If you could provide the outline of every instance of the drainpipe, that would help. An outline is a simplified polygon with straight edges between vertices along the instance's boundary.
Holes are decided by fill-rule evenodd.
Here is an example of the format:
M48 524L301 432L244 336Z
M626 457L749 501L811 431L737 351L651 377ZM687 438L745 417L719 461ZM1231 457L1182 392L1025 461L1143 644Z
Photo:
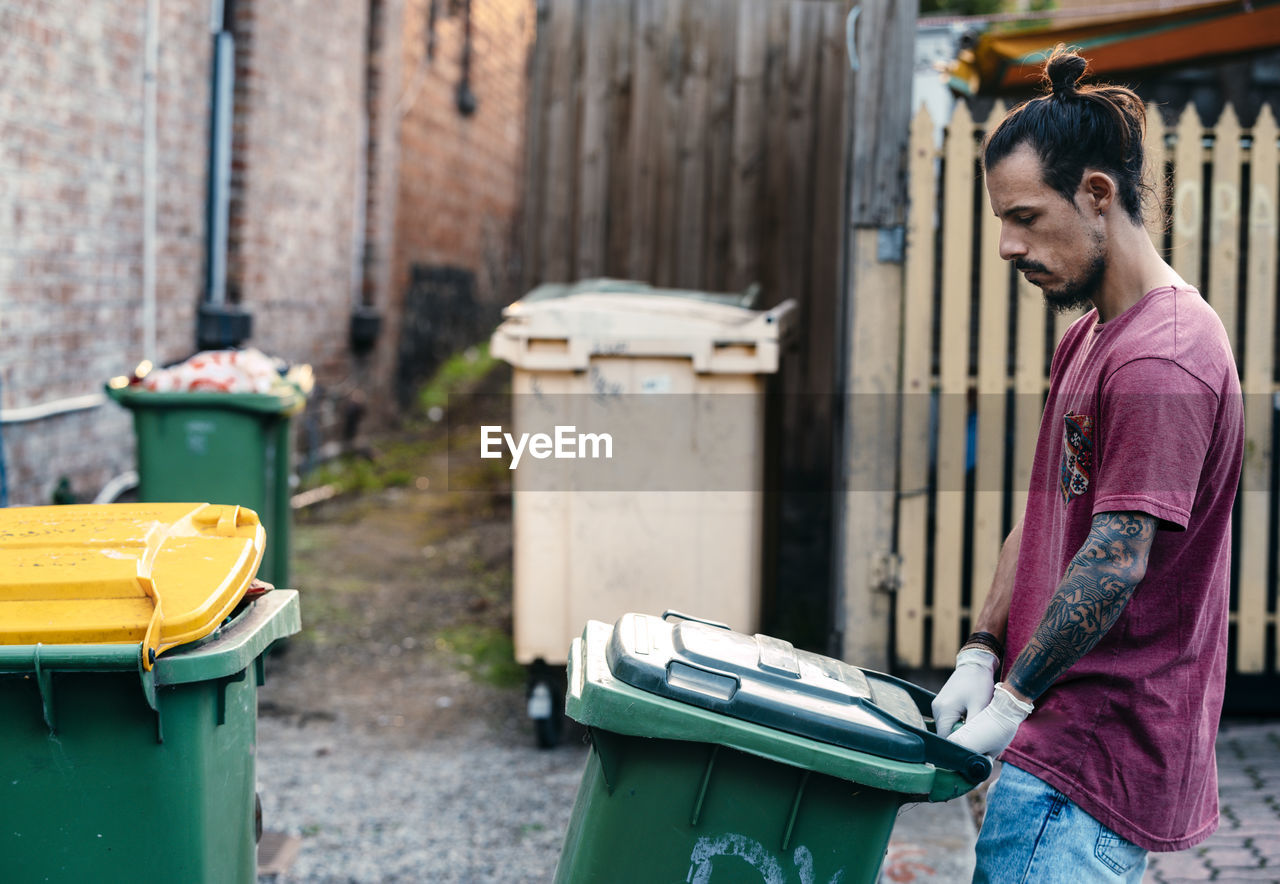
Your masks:
M382 318L365 286L372 255L368 235L368 205L371 186L370 171L376 167L370 155L375 143L371 131L379 97L372 92L373 65L382 63L383 41L383 20L386 13L383 0L369 0L367 10L367 28L364 49L364 101L360 113L360 136L356 175L356 200L353 216L354 240L354 260L352 270L352 311L350 321L349 338L352 351L358 358L368 355L375 345L381 329ZM383 77L377 79L380 90L385 88Z
M464 0L464 41L461 62L461 77L456 89L455 100L458 111L463 117L468 117L475 113L478 107L478 99L473 92L470 85L471 63L473 46L472 31L472 5L471 0Z
M144 115L143 210L143 358L155 364L157 360L156 282L156 229L157 129L156 124L159 0L147 0L146 14L144 62Z
M355 202L353 208L353 257L350 280L353 311L367 305L364 290L365 267L368 247L367 234L367 206L369 187L368 177L370 166L368 159L370 140L370 119L367 106L360 112L359 129L359 146L355 178Z
M199 312L197 327L197 346L201 349L220 349L237 346L250 337L252 326L251 316L237 305L228 303L226 285L234 93L235 45L233 28L235 0L212 0L213 62L211 80L211 114L206 222L206 273L204 297Z
M13 424L35 422L62 415L94 409L104 404L107 400L103 393L90 393L83 395L54 400L34 405L0 410L0 424Z
M369 259L369 247L367 231L367 208L369 189L370 114L372 110L372 102L368 100L369 88L368 68L372 61L371 53L373 21L369 21L370 34L365 49L365 87L362 91L366 98L359 115L359 143L355 180L355 202L353 208L353 258L351 270L351 300L350 343L355 355L363 355L373 348L380 324L380 317L365 294L366 267ZM369 11L371 18L374 11L372 2Z
M3 436L3 423L0 421L0 508L8 507L8 493L7 474ZM0 400L2 400L2 386L0 386Z

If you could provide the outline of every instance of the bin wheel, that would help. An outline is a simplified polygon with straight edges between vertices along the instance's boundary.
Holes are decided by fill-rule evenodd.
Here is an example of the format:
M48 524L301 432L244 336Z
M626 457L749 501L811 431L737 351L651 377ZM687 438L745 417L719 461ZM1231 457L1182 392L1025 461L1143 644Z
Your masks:
M535 664L531 671L527 694L527 707L529 716L532 721L537 747L545 749L554 748L561 743L564 733L564 685L545 664Z
M534 726L536 742L539 748L550 749L557 747L561 742L563 735L562 723L558 714L548 718L534 719Z

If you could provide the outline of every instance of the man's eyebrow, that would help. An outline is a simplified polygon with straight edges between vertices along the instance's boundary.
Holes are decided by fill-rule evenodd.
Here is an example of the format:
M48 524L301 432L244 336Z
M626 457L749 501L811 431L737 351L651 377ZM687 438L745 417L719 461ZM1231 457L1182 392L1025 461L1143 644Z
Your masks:
M997 218L1003 218L1011 215L1023 213L1031 213L1039 211L1035 206L1017 205L1006 209L1003 213L999 212L995 213Z

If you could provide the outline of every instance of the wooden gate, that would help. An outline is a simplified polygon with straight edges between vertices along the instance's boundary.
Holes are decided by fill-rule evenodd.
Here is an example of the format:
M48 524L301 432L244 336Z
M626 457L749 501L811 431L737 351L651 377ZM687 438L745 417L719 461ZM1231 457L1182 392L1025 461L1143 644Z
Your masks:
M761 285L761 308L796 299L799 331L782 370L779 470L782 495L778 550L778 616L820 644L829 605L833 464L841 303L842 205L846 179L850 65L845 48L849 0L542 0L530 81L524 198L523 265L525 285L607 276L675 288L726 292ZM901 0L868 0L865 19ZM914 9L898 30L914 32ZM902 87L909 83L909 67L902 70Z
M997 104L986 121L975 122L961 103L948 123L941 147L935 145L935 125L924 109L914 118L910 151L910 203L903 320L902 425L897 541L900 568L894 617L896 663L906 667L949 667L989 586L1002 540L1024 508L1052 347L1074 317L1049 314L1039 293L998 256L999 225L989 208L977 158L987 122L1000 120L1005 109ZM1277 325L1277 124L1272 110L1266 106L1251 129L1243 129L1229 105L1215 126L1207 129L1189 106L1173 129L1166 129L1156 108L1149 108L1147 150L1157 195L1147 221L1153 240L1184 279L1198 286L1224 321L1240 368L1246 415L1245 464L1235 522L1237 546L1232 575L1231 664L1236 674L1280 672L1280 651L1277 647L1276 550L1280 543L1274 451L1280 393Z
M795 0L546 0L541 7L529 102L525 197L524 268L525 285L605 276L633 279L659 286L737 292L759 282L767 306L795 297L808 322L802 387L828 392L835 338L831 328L837 292L846 67L843 3Z

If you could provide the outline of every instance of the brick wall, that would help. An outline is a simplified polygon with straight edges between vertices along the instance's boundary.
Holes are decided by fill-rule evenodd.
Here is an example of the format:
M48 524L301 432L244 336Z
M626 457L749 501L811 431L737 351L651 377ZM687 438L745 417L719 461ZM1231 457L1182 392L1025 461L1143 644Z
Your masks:
M534 31L534 0L473 0L471 86L480 106L469 118L456 111L455 92L461 72L464 15L461 0L437 0L435 52L426 59L428 0L236 0L237 76L228 269L228 295L254 315L252 346L316 368L319 387L304 419L309 438L334 439L351 405L365 403L383 420L392 415L390 388L396 369L398 314L413 264L460 266L475 274L477 298L495 309L511 299L512 232L519 191L527 58ZM203 293L212 39L209 2L160 4L157 104L156 353L145 353L142 285L145 1L8 0L0 8L0 402L7 421L31 406L91 394L147 356L162 364L183 358L195 349L195 313ZM133 466L132 430L128 413L111 403L64 415L2 425L10 499L15 504L46 503L62 475L81 498L92 498L108 479ZM348 335L352 308L363 301L381 311L386 321L377 347L367 359L351 355Z
M17 409L97 392L107 378L133 367L144 355L142 304L143 53L146 5L135 0L104 0L90 4L17 0L0 8L0 294L0 408ZM207 14L165 2L160 27L158 118L157 317L159 359L172 359L189 351L202 252L205 120L207 116ZM91 410L2 426L11 503L46 503L60 475L70 476L75 491L92 495L108 478L132 465L132 434L127 414L112 404Z
M157 82L157 203L156 284L158 352L154 357L159 365L190 356L195 346L195 315L204 286L205 226L209 124L209 83L212 54L208 11L206 3L177 3L160 1L161 22ZM135 0L129 7L141 5Z
M471 116L460 113L456 101L465 40L465 1L435 0L434 29L432 25L432 0L404 0L401 93L399 100L400 164L396 222L396 247L390 281L391 317L379 355L386 366L379 377L391 377L399 342L401 309L414 265L447 266L471 271L475 276L475 292L483 317L471 337L485 338L500 307L517 297L513 230L520 198L529 53L536 29L535 0L471 0L471 33L470 88L479 103Z
M237 72L228 266L228 290L254 317L253 345L293 361L309 362L324 376L344 371L346 359L345 329L353 302L357 239L357 182L361 169L366 4L355 2L317 4L301 0L238 0L236 7Z
M0 298L0 405L10 417L29 406L97 392L108 377L128 371L148 354L161 363L183 358L194 350L195 313L203 291L211 62L210 4L162 2L157 90L156 354L143 353L143 76L146 4L136 0L93 2L19 0L0 10ZM253 346L316 367L321 389L309 418L330 434L340 421L338 402L371 381L355 370L347 345L350 311L360 287L357 182L364 172L361 127L365 107L368 0L327 3L239 1L237 9L237 105L229 275L231 292L254 314ZM132 429L127 411L109 403L86 411L2 426L11 503L46 503L62 475L83 498L91 498L111 476L133 467Z
M332 438L338 431L344 402L355 390L348 338L350 316L360 288L360 180L364 173L363 137L368 11L368 0L318 4L304 0L238 0L235 7L236 59L235 118L228 254L228 296L253 314L252 346L291 361L312 364L319 384L305 420L312 424L312 437Z

